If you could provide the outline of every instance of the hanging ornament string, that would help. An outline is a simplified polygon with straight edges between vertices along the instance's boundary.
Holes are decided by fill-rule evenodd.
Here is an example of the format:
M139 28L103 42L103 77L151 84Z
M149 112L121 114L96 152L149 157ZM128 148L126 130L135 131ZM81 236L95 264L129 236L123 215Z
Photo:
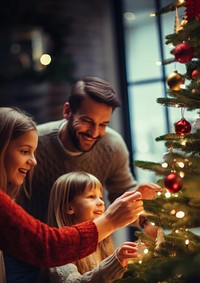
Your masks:
M181 117L184 118L185 108L186 107L181 107Z

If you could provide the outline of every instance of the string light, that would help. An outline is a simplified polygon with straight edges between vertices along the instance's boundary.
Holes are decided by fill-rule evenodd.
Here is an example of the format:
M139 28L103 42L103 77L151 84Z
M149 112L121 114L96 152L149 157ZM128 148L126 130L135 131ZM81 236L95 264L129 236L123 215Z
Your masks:
M162 64L163 63L159 61L155 63L157 64L155 65L161 66Z
M185 245L188 246L189 244L189 239L186 239L185 241Z
M185 166L184 162L177 162L177 163L180 168L184 168Z
M165 162L160 165L164 168L167 168L168 167L168 163L166 162Z
M179 4L184 4L185 2L185 0L179 0L178 3Z
M184 217L185 215L186 214L182 211L180 211L176 213L176 217L180 219Z
M181 143L180 141L181 145L185 146L187 142L187 140L186 139L182 139Z
M176 211L174 209L170 211L171 216L172 215L175 215Z
M170 192L166 192L165 195L166 198L170 198L171 197L171 193Z

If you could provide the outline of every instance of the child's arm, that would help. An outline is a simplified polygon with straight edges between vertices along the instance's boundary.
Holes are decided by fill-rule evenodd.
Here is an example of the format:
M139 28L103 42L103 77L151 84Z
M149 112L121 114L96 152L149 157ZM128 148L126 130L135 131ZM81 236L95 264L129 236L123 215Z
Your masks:
M125 267L126 267L128 263L128 261L132 258L136 258L137 256L137 251L138 251L137 247L137 243L133 242L126 242L122 244L122 246L117 249L116 254L118 259L124 268Z

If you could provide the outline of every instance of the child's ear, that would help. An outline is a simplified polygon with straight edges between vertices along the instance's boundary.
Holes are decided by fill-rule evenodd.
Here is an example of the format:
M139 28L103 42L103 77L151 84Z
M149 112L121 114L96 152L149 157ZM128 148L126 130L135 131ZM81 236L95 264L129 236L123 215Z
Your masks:
M71 215L75 213L75 212L72 206L70 205L68 210L67 208L67 214L70 214Z

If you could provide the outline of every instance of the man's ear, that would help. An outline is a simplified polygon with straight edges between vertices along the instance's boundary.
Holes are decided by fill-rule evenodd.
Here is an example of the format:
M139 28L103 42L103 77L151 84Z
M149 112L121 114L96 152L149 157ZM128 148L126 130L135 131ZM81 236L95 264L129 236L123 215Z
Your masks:
M72 114L71 109L69 102L65 102L63 108L63 115L64 119L68 120L71 115Z
M70 205L68 210L67 208L67 214L70 214L71 215L75 213L75 211L71 205Z

